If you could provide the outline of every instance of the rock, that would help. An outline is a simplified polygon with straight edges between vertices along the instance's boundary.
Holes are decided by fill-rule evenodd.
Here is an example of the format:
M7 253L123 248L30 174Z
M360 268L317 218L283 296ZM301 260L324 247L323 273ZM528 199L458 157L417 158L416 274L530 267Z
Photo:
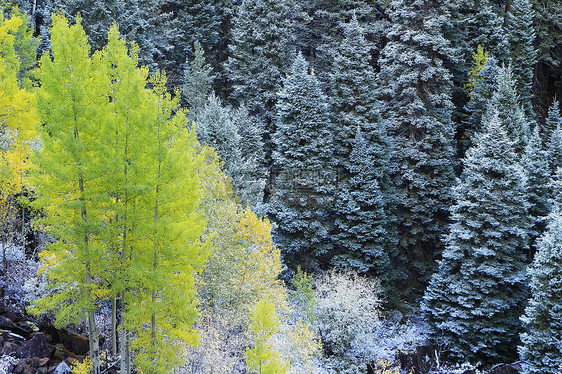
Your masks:
M2 355L10 355L15 353L18 348L18 345L12 342L5 342L1 351Z
M48 374L48 369L46 368L39 368L36 373L37 374Z
M33 366L35 368L39 368L43 366L47 365L50 359L49 357L42 357L44 358L37 357L33 357L31 360L31 366Z
M89 343L88 338L82 335L62 329L63 330L58 330L58 335L59 339L65 346L69 350L74 353L78 355L82 355L86 354L89 350Z
M54 372L53 374L69 374L70 372L70 368L65 362L61 362L57 367Z
M14 374L22 374L24 370L24 367L26 367L22 364L18 364L14 369Z
M19 349L17 353L18 357L22 358L27 357L47 357L50 355L50 351L47 342L48 341L47 336L42 333L35 333L31 339L24 343L24 345Z
M59 361L63 361L69 357L74 358L76 358L76 355L72 352L67 349L62 343L60 343L55 346L51 354L52 358Z
M0 315L0 328L3 329L13 331L20 331L21 329L10 319L3 315Z

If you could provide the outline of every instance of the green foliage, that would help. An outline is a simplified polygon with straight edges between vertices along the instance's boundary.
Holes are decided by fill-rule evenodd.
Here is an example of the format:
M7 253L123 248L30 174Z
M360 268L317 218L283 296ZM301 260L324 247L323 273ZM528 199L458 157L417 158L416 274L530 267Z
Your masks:
M470 70L468 83L464 86L469 92L469 97L472 98L474 89L476 84L480 81L480 77L482 69L483 69L487 62L489 55L487 51L484 51L483 45L477 45L477 51L473 52L472 57L474 64L471 70Z
M316 317L314 311L317 302L315 297L315 293L313 289L313 282L312 275L309 275L305 272L299 266L292 278L291 283L295 289L292 293L292 298L299 310L303 319L307 322L311 324L315 323Z
M252 372L260 374L282 374L287 373L289 367L289 363L283 360L278 352L273 349L269 341L278 328L279 320L275 313L275 305L263 298L259 300L252 313L250 321L250 329L254 337L254 348L246 348L246 362Z

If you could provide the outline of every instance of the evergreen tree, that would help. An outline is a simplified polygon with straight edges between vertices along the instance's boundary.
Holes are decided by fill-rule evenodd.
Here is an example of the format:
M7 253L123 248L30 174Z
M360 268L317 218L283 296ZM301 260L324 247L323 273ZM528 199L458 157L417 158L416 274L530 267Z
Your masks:
M293 30L294 25L292 14L297 7L293 0L274 1L270 0L242 0L235 14L232 27L232 43L229 47L230 54L226 67L228 78L232 86L232 94L230 99L237 104L245 103L250 113L257 116L269 125L273 119L275 110L276 94L281 88L282 78L288 70L295 53Z
M533 25L536 33L537 57L538 59L558 67L562 59L562 20L559 16L562 12L562 4L557 0L531 0L531 4L533 9L534 20Z
M329 110L326 97L321 91L318 80L309 70L309 66L302 54L298 54L278 96L276 130L273 136L276 148L273 156L276 175L273 188L274 193L270 202L270 211L276 223L275 238L281 249L285 259L285 263L295 268L298 263L304 268L309 269L326 263L332 245L328 242L331 229L330 214L335 175L333 165L333 130L329 118Z
M469 95L470 99L465 107L465 111L467 115L461 127L461 139L462 149L464 152L473 145L475 138L482 129L482 121L485 116L487 104L490 100L493 94L497 89L497 81L500 70L493 56L488 56L483 67L479 72L478 77L473 80L473 88Z
M550 212L550 205L548 201L550 186L550 170L548 160L548 153L544 148L542 140L539 134L538 126L536 126L526 148L522 163L526 173L528 184L527 188L528 194L528 200L530 204L529 211L529 215L533 223L530 233L531 244L534 244L536 239L544 232L546 226L545 221L547 216ZM533 257L529 255L529 260Z
M244 107L235 111L229 108L224 107L218 98L213 93L208 97L206 105L198 115L197 124L197 136L202 143L213 147L224 163L224 172L231 177L237 194L243 204L248 204L259 213L264 213L263 200L265 185L266 171L263 165L263 143L261 139L262 130L259 122L249 115Z
M487 0L463 0L461 1L446 1L451 10L450 24L445 25L445 35L452 42L456 49L456 57L445 61L445 65L451 72L453 76L453 101L456 107L453 117L456 122L464 122L462 108L466 106L467 102L471 97L463 87L472 68L470 56L481 45L485 51L493 55L501 62L506 63L510 62L509 42L507 34L503 28L503 17L501 8Z
M176 40L176 46L184 59L193 60L198 52L194 48L196 40L202 47L207 52L212 66L218 66L218 47L220 32L219 28L221 11L219 8L223 4L213 0L192 0L190 1L177 1L177 17L182 28L180 35L179 44Z
M347 171L351 177L347 184L348 188L338 194L338 206L341 219L336 221L337 235L335 239L341 248L331 260L331 264L343 269L353 269L360 273L370 273L380 278L386 291L390 291L391 272L389 254L395 243L389 238L388 225L388 219L385 210L386 203L377 181L378 173L374 166L373 154L360 129L358 127L349 162L346 166Z
M492 96L492 98L488 105L486 117L492 117L497 113L501 122L505 128L512 141L515 141L515 149L519 154L523 153L529 137L530 133L529 123L521 106L519 98L517 94L516 85L510 66L503 66L500 70L497 83L497 89Z
M562 326L560 322L562 318L561 312L562 300L560 286L562 282L562 217L560 204L556 201L553 213L549 217L548 229L537 242L537 252L534 260L528 271L530 278L530 284L531 296L522 319L527 331L521 335L522 344L519 348L519 352L523 361L523 374L559 374L562 366Z
M467 152L462 178L454 190L456 203L451 208L453 222L446 240L447 245L437 272L432 278L424 297L423 309L432 329L431 334L433 339L444 345L455 359L487 364L515 359L518 341L519 323L518 319L522 310L525 296L525 277L524 264L528 241L527 235L530 225L528 217L526 195L526 179L510 140L496 114L487 125L485 133L477 139L476 145Z
M359 126L370 145L381 148L381 159L372 161L377 162L375 169L380 180L387 178L388 170L383 170L388 167L389 159L389 140L385 135L380 125L379 104L376 97L377 91L375 71L370 64L371 54L371 45L365 38L366 32L355 16L350 23L343 26L344 37L335 52L334 63L334 69L331 77L330 92L332 118L335 128L336 155L341 172L345 173L345 169L349 169L350 155L354 145L356 132ZM349 179L344 175L340 175L340 178ZM386 151L387 155L382 154Z
M120 32L127 37L129 42L134 41L139 43L138 37L137 33L141 27L141 16L137 0L130 1L126 3L118 0L101 1L83 0L53 0L53 9L63 11L67 18L72 19L78 14L81 15L82 25L89 39L92 49L96 50L100 50L107 44L107 36L110 28L113 23L117 23L120 27ZM144 48L143 43L140 43Z
M381 70L378 76L381 98L383 102L382 115L397 149L402 150L395 154L396 169L395 175L399 205L398 210L401 239L402 254L408 257L422 277L430 276L434 253L441 248L440 240L448 219L446 208L450 205L451 195L450 188L454 181L454 128L451 118L452 105L450 93L451 87L451 75L443 66L443 61L453 56L449 41L443 37L441 28L448 20L448 13L438 1L393 0L390 14L393 24L387 35L389 41L383 50L380 62Z
M548 157L551 175L553 175L559 167L562 167L562 118L560 114L560 108L558 100L554 100L551 106L549 107L548 116L546 120L546 126L547 134L550 134L548 146Z
M183 97L187 107L190 111L190 119L197 122L198 116L202 111L207 103L207 100L212 91L212 82L214 77L212 74L212 68L206 62L203 49L199 42L195 40L194 47L194 56L193 60L189 61L188 65L184 73L184 82L182 88Z
M202 144L208 145L213 147L224 163L224 167L226 174L234 178L238 171L239 165L241 164L240 143L240 136L235 125L231 120L229 110L223 106L219 99L212 93L208 98L206 104L198 118L197 127L197 137Z
M370 40L380 41L384 35L384 24L382 20L382 11L370 2L363 0L307 0L302 2L303 13L298 21L297 30L297 46L309 60L314 69L319 75L319 81L328 83L331 78L329 72L334 71L334 48L340 48L341 44L340 39L347 33L345 30L348 23L355 17L365 28L364 33L368 35ZM376 54L377 47L372 52ZM352 134L350 140L354 139Z
M240 177L237 185L239 197L242 203L250 205L253 211L260 215L265 214L264 195L266 184L267 174L267 170L265 166L265 152L263 138L265 130L262 122L249 114L246 106L242 106L235 110L231 110L231 120L237 128L237 132L240 137L239 149L242 163L239 169Z
M534 14L531 5L530 0L513 0L510 6L508 16L508 26L510 41L511 62L516 85L517 92L528 120L534 119L534 113L531 100L532 100L531 90L534 76L534 69L537 62L537 52L534 46L535 34L533 23L533 18Z

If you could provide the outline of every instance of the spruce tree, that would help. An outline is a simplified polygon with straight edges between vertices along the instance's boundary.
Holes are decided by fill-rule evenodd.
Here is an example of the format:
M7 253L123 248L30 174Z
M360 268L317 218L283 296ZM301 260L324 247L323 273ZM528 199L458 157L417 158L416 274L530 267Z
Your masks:
M329 112L327 100L302 54L298 54L294 61L289 74L283 82L283 88L278 94L276 123L277 129L273 136L275 147L273 156L275 172L270 208L271 215L277 225L274 234L287 264L295 270L298 263L307 270L327 263L330 248L329 235L331 230L330 213L333 204L332 197L335 179L333 164L333 128L329 120Z
M516 85L517 92L528 120L534 119L534 114L532 104L532 96L531 91L534 75L534 69L537 62L537 52L534 45L535 35L533 20L534 13L529 0L513 0L510 5L508 15L508 26L510 41L510 46L511 62Z
M487 114L488 120L497 113L511 140L515 142L515 151L522 154L528 141L530 130L529 122L524 113L517 92L516 85L510 65L501 67L498 78L497 85L497 89L492 96L492 98L487 107Z
M478 138L475 146L468 151L464 163L463 175L454 190L456 203L451 208L453 221L446 239L446 246L439 264L438 272L434 274L424 296L423 308L426 318L430 325L432 338L446 348L456 360L490 364L515 359L520 325L518 319L522 311L525 297L525 252L528 247L528 231L530 227L526 197L526 179L513 148L513 144L496 114L486 126L486 131Z
M550 171L547 152L544 148L542 139L540 136L538 126L536 126L526 147L522 161L522 165L526 173L528 184L527 188L528 194L528 200L530 204L529 211L529 215L533 223L530 233L531 247L531 253L535 252L532 249L536 239L544 232L546 226L545 221L547 216L550 212L551 207L548 201L550 188ZM529 260L533 257L529 255Z
M453 54L450 42L442 35L442 27L448 20L448 14L439 1L393 0L390 14L393 24L387 35L389 40L382 52L380 63L381 68L378 78L381 99L383 103L381 114L396 147L400 151L395 153L396 169L394 175L396 181L402 255L408 257L422 278L428 277L434 264L433 256L441 247L440 241L448 218L447 208L451 200L450 189L454 181L454 127L450 117L453 107L450 94L452 85L450 73L443 66L443 61L450 58Z
M562 326L560 322L562 318L562 293L560 287L562 283L562 222L561 207L559 202L555 202L554 210L549 218L548 229L537 242L537 252L532 265L528 268L531 296L522 319L527 331L521 335L522 344L519 348L519 352L523 361L523 374L559 374L562 367Z
M533 24L536 34L537 56L538 59L558 67L562 61L562 51L559 46L562 44L562 20L559 15L562 14L562 4L557 0L531 0L534 16Z
M546 123L546 130L548 137L548 158L551 175L554 175L559 167L562 167L562 118L560 114L560 106L558 101L555 99L549 108Z
M337 254L331 260L331 264L342 269L353 269L359 273L369 273L376 276L381 280L386 291L390 292L390 283L392 279L389 253L395 245L388 230L389 220L385 211L386 203L384 196L380 189L378 181L378 175L373 158L372 146L367 143L363 134L358 127L349 161L346 166L346 170L350 177L345 189L338 194L338 212L340 216L336 223L337 234L335 239L340 247Z
M241 162L240 145L240 136L235 125L231 120L230 113L228 109L223 106L219 99L212 93L208 98L205 106L199 116L197 123L197 137L202 144L208 145L213 147L224 163L224 168L227 175L234 177Z
M265 130L262 122L250 114L245 106L242 106L237 109L230 112L231 120L237 128L237 132L240 137L239 148L241 159L241 165L238 170L240 176L237 186L237 190L240 200L244 204L249 204L254 212L260 215L266 214L266 207L264 203L264 195L268 173L265 164L265 151L263 138Z
M227 74L232 90L231 101L235 104L245 104L252 115L257 115L269 125L273 119L275 111L276 94L281 88L282 78L288 71L295 54L292 14L297 5L291 0L274 1L270 0L243 0L238 7L233 20L232 33L232 43L229 47L230 53L226 67Z
M465 111L467 115L462 124L460 129L461 133L461 148L464 152L474 144L474 140L482 130L482 121L486 112L487 105L493 94L497 89L497 80L500 70L494 57L489 54L485 64L479 73L478 77L474 79L472 91L468 94L470 98L465 107Z
M297 30L297 46L309 60L317 73L320 81L328 83L331 79L329 72L334 71L334 49L340 48L341 38L345 37L347 24L354 18L365 28L364 32L371 40L380 41L384 35L384 24L381 10L369 1L361 0L306 0L301 2L303 13L298 21ZM382 46L378 44L373 50L373 55Z
M463 88L472 67L470 56L480 45L502 63L508 63L510 58L508 35L503 28L503 15L500 7L494 4L489 0L465 0L459 1L446 1L451 13L450 24L445 25L445 36L451 40L456 49L456 58L446 60L445 65L451 72L453 76L453 101L456 107L453 117L456 123L464 120L462 109L471 98L470 93Z
M212 67L207 64L202 46L197 40L194 44L194 57L188 64L184 73L182 92L185 103L190 112L190 120L197 122L199 114L202 112L212 91L212 82L214 77L212 73Z

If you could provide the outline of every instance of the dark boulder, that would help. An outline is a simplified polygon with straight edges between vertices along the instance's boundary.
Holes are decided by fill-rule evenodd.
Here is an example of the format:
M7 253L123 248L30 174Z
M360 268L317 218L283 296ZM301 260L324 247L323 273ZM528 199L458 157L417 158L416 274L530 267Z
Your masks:
M50 356L50 350L48 346L48 338L45 334L41 333L35 333L31 339L25 342L21 348L17 351L17 356L21 358L28 357L46 357Z

